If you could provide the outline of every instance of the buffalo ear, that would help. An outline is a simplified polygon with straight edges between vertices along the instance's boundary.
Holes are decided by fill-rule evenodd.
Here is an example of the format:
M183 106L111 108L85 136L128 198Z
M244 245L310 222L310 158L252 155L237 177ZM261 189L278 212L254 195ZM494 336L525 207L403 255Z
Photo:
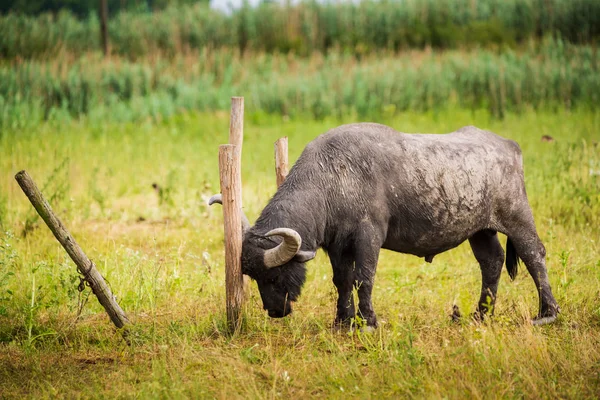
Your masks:
M294 256L294 260L298 261L299 262L306 262L311 260L316 257L316 252L312 251L300 251Z

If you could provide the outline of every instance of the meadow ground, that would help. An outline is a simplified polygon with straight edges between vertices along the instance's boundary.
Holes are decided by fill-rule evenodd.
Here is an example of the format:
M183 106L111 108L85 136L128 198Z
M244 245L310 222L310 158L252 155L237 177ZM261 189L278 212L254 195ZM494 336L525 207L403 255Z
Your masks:
M528 322L537 311L537 294L524 266L513 283L503 271L495 316L482 323L449 321L454 303L467 315L474 310L480 287L479 268L467 244L443 254L429 264L420 258L382 251L372 300L382 325L372 334L332 331L336 294L327 257L321 252L308 266L308 279L292 316L276 321L265 316L256 286L252 284L242 332L232 337L226 335L222 216L220 208L207 209L206 199L218 191L217 145L227 141L228 113L178 115L160 123L90 125L83 122L42 125L28 132L2 132L0 143L0 398L279 398L327 397L508 398L596 398L600 395L600 126L600 113L580 111L510 113L502 120L492 119L488 113L456 110L433 113L404 113L383 121L401 131L444 133L472 123L518 141L523 149L527 188L541 238L546 246L550 280L563 313L555 324L536 328ZM244 209L252 222L274 192L273 141L282 136L289 136L291 161L296 159L307 142L327 129L357 118L329 119L320 122L252 114L247 110L243 164ZM134 324L131 347L124 343L93 296L77 290L79 281L73 264L34 211L14 180L14 173L25 168L37 182L66 226L104 275ZM552 135L554 142L541 142L541 135Z

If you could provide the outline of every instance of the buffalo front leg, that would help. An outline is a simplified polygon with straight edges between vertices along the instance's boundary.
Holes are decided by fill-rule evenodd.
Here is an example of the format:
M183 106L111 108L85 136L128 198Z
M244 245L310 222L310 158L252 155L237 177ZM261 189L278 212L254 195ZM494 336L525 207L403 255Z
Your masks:
M482 284L480 298L478 303L477 316L482 319L487 312L493 313L499 281L504 260L504 252L499 242L496 231L487 230L476 232L469 240L469 242L475 257L480 266L482 278Z
M375 229L369 226L364 228L361 235L357 239L355 245L355 260L356 277L355 284L358 290L359 312L360 317L366 321L368 327L377 327L377 319L372 304L372 300L371 296L374 283L374 278L378 261L379 254L382 242Z
M354 261L352 253L329 253L330 259L333 269L333 282L336 287L338 292L337 309L334 325L339 326L351 323L351 319L355 317L355 306L352 294L354 278Z

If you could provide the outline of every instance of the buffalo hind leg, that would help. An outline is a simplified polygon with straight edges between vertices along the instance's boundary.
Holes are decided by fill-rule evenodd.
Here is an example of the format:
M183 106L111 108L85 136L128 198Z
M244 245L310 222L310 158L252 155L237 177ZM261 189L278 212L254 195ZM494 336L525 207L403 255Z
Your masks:
M481 230L468 239L474 255L480 266L482 277L482 283L481 292L476 317L482 320L484 316L489 310L493 315L495 301L503 263L504 263L504 252L499 242L498 237L496 232L492 230Z
M353 254L347 252L343 253L330 252L329 255L333 270L333 282L336 287L338 292L337 309L334 325L339 327L346 324L350 325L351 319L355 317L355 308L354 299L352 294L354 278L354 263Z
M557 315L560 311L559 307L552 293L548 277L545 261L546 251L534 228L527 230L520 230L509 235L507 246L513 246L516 250L517 255L522 259L534 281L539 294L539 311L537 316L534 320L534 324L539 325L552 322L556 319Z

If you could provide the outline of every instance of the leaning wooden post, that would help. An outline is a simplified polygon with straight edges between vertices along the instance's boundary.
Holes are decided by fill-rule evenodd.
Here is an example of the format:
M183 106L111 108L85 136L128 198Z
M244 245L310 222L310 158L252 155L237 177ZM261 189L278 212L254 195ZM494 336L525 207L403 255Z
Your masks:
M110 289L102 276L96 268L95 264L90 260L54 213L52 209L28 173L23 170L16 174L15 178L23 191L26 195L36 210L76 265L79 272L84 278L108 314L110 318L117 328L123 328L130 323L124 312L118 304Z
M275 158L276 174L277 188L283 183L287 176L288 172L288 137L284 137L277 140L274 145L275 149Z
M226 296L227 318L229 329L234 333L241 327L241 309L244 299L244 291L241 264L242 236L241 225L241 180L239 159L241 154L237 145L228 144L219 146L219 161L220 181L224 221L225 260L226 278Z
M229 133L229 144L236 145L239 151L238 170L241 177L241 164L243 144L243 133L244 111L244 97L232 97L231 100L230 128ZM248 276L243 275L244 298L249 297L249 289L250 281ZM240 209L242 206L241 182L240 184L239 203Z

